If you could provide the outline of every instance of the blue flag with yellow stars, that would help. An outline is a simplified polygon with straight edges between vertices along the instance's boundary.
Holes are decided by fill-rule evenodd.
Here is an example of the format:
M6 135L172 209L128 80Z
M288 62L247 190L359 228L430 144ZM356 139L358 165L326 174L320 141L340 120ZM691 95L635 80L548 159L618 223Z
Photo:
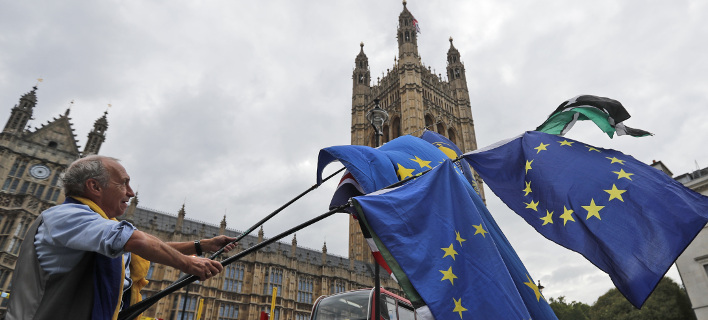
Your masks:
M421 136L422 139L434 145L452 160L456 159L461 156L463 153L458 146L446 137L433 131L425 130ZM454 163L472 186L473 186L477 193L480 193L478 184L475 179L471 168L465 159L460 159Z
M405 135L392 140L378 148L372 148L367 146L351 145L335 146L322 149L319 154L318 163L317 179L318 185L322 180L322 171L329 163L339 160L353 176L365 193L373 192L399 181L433 168L443 162L448 157L433 145L419 138L409 135Z
M708 221L708 198L685 187L662 172L618 151L596 147L555 135L531 131L521 136L463 155L497 196L545 237L584 256L599 268L608 274L619 291L636 307L641 307L665 273Z
M462 179L449 160L428 173L400 187L353 198L360 217L377 237L389 255L387 260L400 267L425 304L415 306L420 319L529 319L530 316L486 226L470 197Z

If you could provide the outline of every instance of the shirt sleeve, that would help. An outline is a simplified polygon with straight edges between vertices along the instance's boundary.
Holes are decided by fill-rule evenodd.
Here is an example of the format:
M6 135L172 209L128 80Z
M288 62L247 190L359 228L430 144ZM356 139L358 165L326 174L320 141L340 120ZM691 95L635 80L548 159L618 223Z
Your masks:
M80 251L93 251L112 258L122 255L125 244L136 229L133 225L126 221L119 221L107 220L91 210L87 206L78 204L63 204L60 209L45 212L43 225L46 230L44 234L46 243L51 246L63 247Z

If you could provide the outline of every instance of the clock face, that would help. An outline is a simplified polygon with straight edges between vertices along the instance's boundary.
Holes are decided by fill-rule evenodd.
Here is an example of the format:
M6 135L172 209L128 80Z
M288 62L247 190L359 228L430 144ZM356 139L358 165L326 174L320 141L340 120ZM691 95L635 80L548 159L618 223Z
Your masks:
M30 175L38 179L45 179L49 177L51 173L51 171L47 166L38 164L39 165L35 165L30 168Z

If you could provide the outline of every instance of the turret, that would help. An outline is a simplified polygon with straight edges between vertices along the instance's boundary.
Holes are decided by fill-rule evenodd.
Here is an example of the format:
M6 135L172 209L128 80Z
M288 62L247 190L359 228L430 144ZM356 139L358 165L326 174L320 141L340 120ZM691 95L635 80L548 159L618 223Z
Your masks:
M362 41L360 44L360 52L357 56L355 60L355 68L353 74L353 82L354 90L355 94L368 94L370 86L370 71L368 62L368 58L363 50L364 44Z
M97 119L94 124L93 129L88 135L88 140L83 152L84 156L92 154L98 154L100 148L106 137L106 131L108 127L107 116L107 110L101 118Z
M449 39L450 43L450 47L447 53L447 74L449 82L456 88L462 88L467 89L465 73L464 65L461 61L459 51L454 47L453 43L453 39L451 36Z
M414 63L419 60L417 41L417 36L418 30L417 21L406 6L406 1L404 0L403 3L404 8L399 17L399 22L397 34L399 53L399 59L404 63L412 62Z
M32 90L21 97L18 104L13 107L11 114L4 128L3 132L14 133L19 134L23 133L27 125L28 121L32 119L33 109L36 106L37 100L36 94L37 86L34 86Z

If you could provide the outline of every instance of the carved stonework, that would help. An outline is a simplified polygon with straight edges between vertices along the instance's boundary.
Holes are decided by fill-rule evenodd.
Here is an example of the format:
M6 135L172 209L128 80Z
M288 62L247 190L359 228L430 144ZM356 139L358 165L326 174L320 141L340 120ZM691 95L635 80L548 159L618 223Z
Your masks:
M11 201L11 196L7 194L0 194L0 206L4 207L8 207L10 205Z
M36 212L39 206L40 202L40 201L33 197L28 197L29 199L27 206L28 211L32 212Z
M24 196L22 195L17 195L19 196L14 196L13 199L12 206L15 207L21 207L24 201Z

